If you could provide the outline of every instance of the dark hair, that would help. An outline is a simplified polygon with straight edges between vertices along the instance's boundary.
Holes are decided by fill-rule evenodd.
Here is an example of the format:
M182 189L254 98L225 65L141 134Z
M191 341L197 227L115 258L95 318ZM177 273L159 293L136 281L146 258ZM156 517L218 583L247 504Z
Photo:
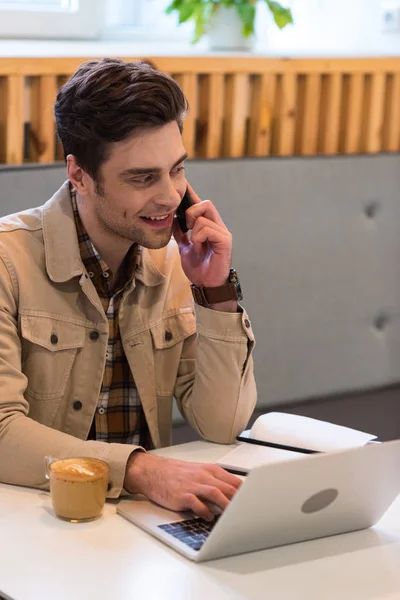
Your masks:
M127 62L118 59L104 58L83 63L58 92L54 109L58 136L62 144L65 158L70 154L75 156L78 163L92 178L98 181L99 168L107 158L109 143L123 141L137 131L158 127L176 121L182 132L182 122L188 110L188 103L179 85L169 76L155 69L150 63L145 61Z

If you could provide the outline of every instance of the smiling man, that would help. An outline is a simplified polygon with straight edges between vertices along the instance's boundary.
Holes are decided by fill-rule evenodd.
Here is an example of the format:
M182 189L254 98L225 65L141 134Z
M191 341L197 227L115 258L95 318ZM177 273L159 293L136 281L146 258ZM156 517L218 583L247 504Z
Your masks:
M201 201L185 179L184 162L187 157L181 134L188 103L176 82L146 64L106 59L84 63L58 93L55 108L57 129L66 157L68 180L43 207L0 219L0 478L1 482L45 488L44 457L92 456L105 460L110 466L109 498L125 493L141 493L159 504L175 510L191 509L205 518L212 518L210 504L223 510L239 486L241 480L218 467L161 458L145 451L170 444L173 397L186 421L207 440L229 444L246 425L257 400L251 354L255 342L248 317L237 301L241 299L236 273L231 267L232 239L215 206L209 200ZM193 203L185 214L190 236L179 228L175 213L188 187Z

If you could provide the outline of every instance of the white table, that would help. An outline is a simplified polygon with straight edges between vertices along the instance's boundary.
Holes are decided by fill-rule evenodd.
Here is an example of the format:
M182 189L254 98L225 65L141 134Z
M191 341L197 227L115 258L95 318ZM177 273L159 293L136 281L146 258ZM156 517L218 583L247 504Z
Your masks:
M0 485L0 593L13 600L118 600L122 599L171 600L249 600L270 598L274 600L398 600L400 596L400 497L374 529L249 554L195 565L114 513L117 501L107 503L102 519L86 524L70 524L57 519L52 514L49 495L36 490ZM212 462L227 451L228 447L200 442L195 442L158 451L164 456Z

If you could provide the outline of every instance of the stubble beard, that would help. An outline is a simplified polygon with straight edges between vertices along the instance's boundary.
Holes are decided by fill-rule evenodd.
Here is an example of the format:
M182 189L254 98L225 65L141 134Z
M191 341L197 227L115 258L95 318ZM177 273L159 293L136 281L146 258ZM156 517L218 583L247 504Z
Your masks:
M170 241L172 234L172 225L165 229L161 230L149 231L150 227L140 223L140 217L136 217L136 223L129 226L123 216L119 218L117 214L108 208L110 205L106 196L100 192L103 190L98 188L97 191L95 201L98 208L96 212L98 221L105 232L113 236L127 240L149 249L160 249L166 246Z

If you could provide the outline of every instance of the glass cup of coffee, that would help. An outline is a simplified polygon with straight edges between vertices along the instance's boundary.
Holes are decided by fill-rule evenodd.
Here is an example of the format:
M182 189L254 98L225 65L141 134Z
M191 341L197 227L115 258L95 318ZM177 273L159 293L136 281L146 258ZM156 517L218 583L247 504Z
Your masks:
M109 478L109 467L107 463L99 459L87 457L56 459L46 457L45 461L46 469L46 476L49 480L51 498L54 511L58 518L75 523L92 521L101 516L105 502Z

